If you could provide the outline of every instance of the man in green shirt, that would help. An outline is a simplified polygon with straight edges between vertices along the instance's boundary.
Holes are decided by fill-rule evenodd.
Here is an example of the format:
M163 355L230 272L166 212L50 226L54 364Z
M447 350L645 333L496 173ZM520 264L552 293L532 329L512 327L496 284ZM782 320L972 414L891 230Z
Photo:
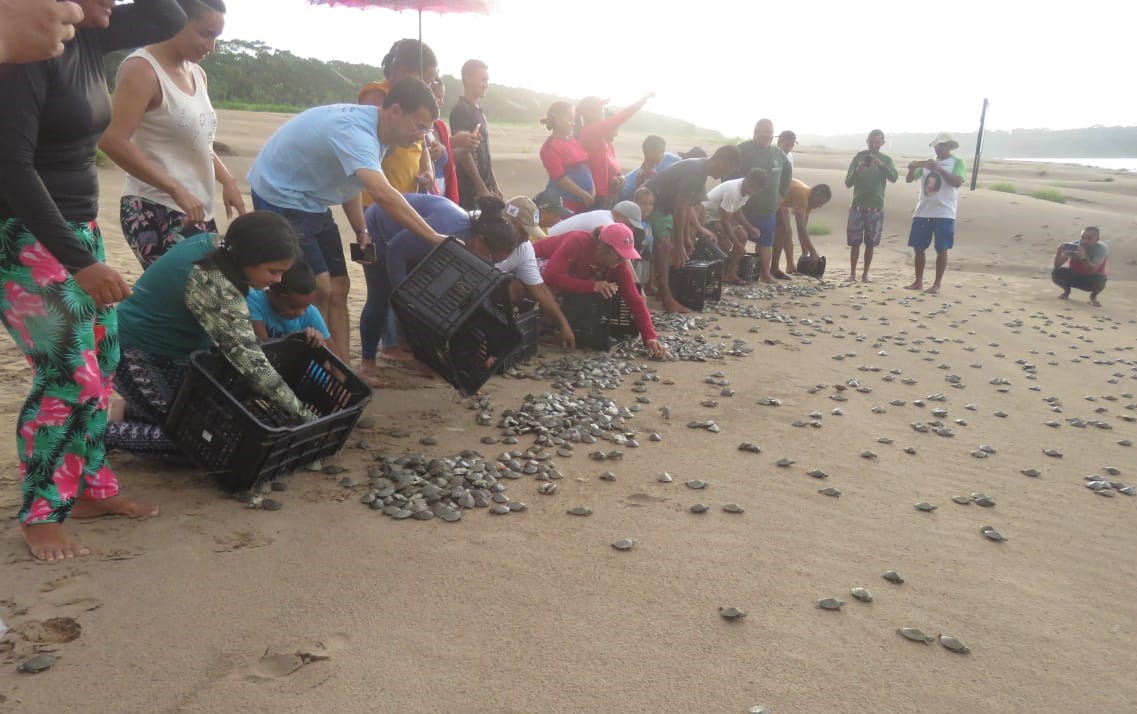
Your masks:
M750 224L758 230L759 236L757 240L760 263L760 280L765 283L773 283L774 277L771 273L772 252L776 229L776 213L781 201L789 192L792 179L792 166L781 149L773 145L774 129L772 121L768 119L761 119L756 124L752 140L745 141L737 146L742 157L737 177L744 177L757 167L763 170L768 174L767 186L751 197L743 208L743 215Z
M851 271L847 281L855 282L861 244L865 245L865 258L862 281L871 282L869 271L874 251L881 239L886 181L895 183L898 179L898 172L891 157L879 152L886 140L883 131L875 129L866 137L868 149L860 152L854 157L849 167L845 181L846 187L853 189L853 198L847 221L847 243L850 248L850 263Z

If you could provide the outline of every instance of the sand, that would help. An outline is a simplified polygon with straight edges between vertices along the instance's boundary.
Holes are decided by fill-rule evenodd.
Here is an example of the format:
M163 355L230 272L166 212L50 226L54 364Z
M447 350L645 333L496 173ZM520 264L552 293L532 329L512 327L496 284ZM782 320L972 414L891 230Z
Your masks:
M0 712L620 712L743 712L760 703L776 713L1133 711L1137 572L1137 497L1101 498L1082 486L1084 476L1115 465L1123 482L1137 482L1137 452L1116 442L1137 437L1134 360L1137 176L1081 168L986 162L980 184L1011 181L1020 193L1056 187L1070 198L1064 205L984 189L963 193L956 247L941 296L910 294L911 258L903 243L916 188L902 184L889 188L885 234L871 285L841 285L847 192L841 180L850 156L801 148L795 153L802 178L832 185L835 199L813 217L834 231L815 240L829 259L829 286L807 299L785 294L753 303L793 319L785 322L722 317L702 332L713 341L744 337L755 354L719 362L654 364L675 386L650 385L651 404L633 419L644 445L613 466L589 461L583 453L556 462L566 476L555 496L540 496L533 481L509 482L509 494L530 504L526 512L497 518L476 510L458 523L393 521L359 504L363 490L342 488L338 476L299 474L289 477L280 512L249 511L196 473L118 454L113 461L129 494L161 504L160 518L68 524L95 554L55 566L31 563L17 530L18 485L12 426L29 382L26 367L10 341L3 341L0 503L0 618L11 628L0 654ZM390 375L408 389L377 391L368 411L377 427L360 435L385 454L414 452L426 434L440 439L427 453L447 457L466 447L497 455L454 389L395 370ZM1047 277L1054 247L1092 222L1111 248L1109 287L1095 311L1080 293L1061 303ZM542 133L511 128L492 134L500 180L509 193L535 193L543 177L536 155ZM223 113L221 137L239 153L226 161L238 176L282 115ZM134 276L138 270L116 227L120 171L105 169L102 222L113 265ZM484 390L499 413L549 384L495 377ZM956 636L972 647L968 656L903 640L895 631L904 625ZM35 676L14 672L22 658L44 648L61 657L52 670ZM909 424L930 421L935 407L946 409L955 438L916 433ZM721 369L738 393L710 409L698 403L719 393L702 380ZM371 453L348 448L334 460L362 481ZM956 505L949 499L977 490L995 498L995 508ZM836 403L834 386L855 378L873 390ZM719 434L685 428L689 420L712 418L722 426ZM626 136L617 148L631 166L641 137ZM717 609L733 605L749 612L742 622L724 622ZM630 377L611 395L623 405L635 401ZM814 607L825 596L851 601L838 613ZM821 429L792 427L815 410L823 413ZM994 544L978 532L989 523L1010 539ZM1072 427L1073 418L1106 421L1113 429ZM852 601L852 586L869 587L874 603ZM75 636L50 618L73 618L82 628ZM624 536L638 541L629 553L608 546ZM595 509L589 519L565 515L576 504ZM880 576L896 568L908 581L894 586ZM362 304L362 278L356 271L353 310ZM704 492L683 487L690 477L710 481ZM982 444L996 447L988 460L969 455ZM761 455L736 450L742 440L760 444ZM713 506L705 516L686 512L699 500ZM816 493L826 485L844 491L836 500ZM720 511L730 501L746 508L739 516ZM920 500L940 506L933 514L914 510ZM824 483L805 475L812 468L831 474ZM766 395L782 401L780 408L757 405ZM912 404L940 392L947 401ZM563 354L543 344L544 360ZM617 481L597 480L610 467ZM676 482L656 482L665 469Z

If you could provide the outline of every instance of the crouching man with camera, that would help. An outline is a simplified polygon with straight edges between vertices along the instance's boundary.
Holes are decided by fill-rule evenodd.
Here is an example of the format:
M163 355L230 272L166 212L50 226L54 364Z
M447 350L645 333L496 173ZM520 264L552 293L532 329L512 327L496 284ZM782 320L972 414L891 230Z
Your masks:
M1092 306L1101 307L1097 297L1105 289L1107 281L1106 268L1108 249L1106 245L1100 241L1100 232L1097 227L1089 226L1083 229L1079 241L1062 243L1057 248L1051 277L1054 283L1064 290L1059 299L1068 299L1072 288L1090 292L1089 301Z

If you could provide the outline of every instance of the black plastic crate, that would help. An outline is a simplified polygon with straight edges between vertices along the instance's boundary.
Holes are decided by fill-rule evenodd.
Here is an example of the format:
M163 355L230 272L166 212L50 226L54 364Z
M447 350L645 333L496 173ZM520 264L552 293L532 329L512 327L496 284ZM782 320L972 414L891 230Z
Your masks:
M561 308L575 335L577 347L594 349L607 351L613 342L632 334L639 334L630 311L622 297L618 294L609 300L596 293L564 293L561 297Z
M709 271L707 263L689 262L681 268L671 268L670 277L670 286L672 294L678 302L691 310L700 311L704 310L706 299L706 289Z
M165 432L199 466L218 477L222 486L231 491L248 490L258 483L285 475L308 463L332 455L344 445L372 394L372 390L325 347L313 347L299 334L264 343L261 349L301 402L320 417L314 421L295 426L293 419L255 392L247 381L220 352L201 350L190 355L190 367L167 417Z
M537 355L540 321L540 311L539 306L536 302L526 299L514 308L514 317L515 323L521 335L521 342L500 364L499 372L514 367L527 360Z
M729 255L718 246L717 243L704 235L702 235L696 240L695 247L691 255L692 260L713 262L714 261L724 261L728 259Z
M760 257L755 254L746 254L741 259L737 270L738 276L741 280L753 282L759 278L760 272Z
M720 301L722 297L722 293L724 269L724 262L720 260L704 261L693 261L686 262L685 267L705 266L707 270L707 276L703 293L705 301Z
M519 344L522 339L514 320L508 294L509 277L470 252L454 238L448 238L419 263L393 292L392 304L415 357L429 366L466 397L475 394Z

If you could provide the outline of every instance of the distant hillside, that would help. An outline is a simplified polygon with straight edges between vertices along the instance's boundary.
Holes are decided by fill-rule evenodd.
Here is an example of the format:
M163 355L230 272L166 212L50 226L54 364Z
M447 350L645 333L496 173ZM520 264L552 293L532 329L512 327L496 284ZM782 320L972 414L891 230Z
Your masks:
M201 62L209 77L210 96L216 107L223 108L272 111L299 111L316 105L356 101L358 91L366 82L382 78L381 69L370 65L302 58L287 51L276 50L259 41L223 40L217 42L216 51ZM536 124L552 101L569 98L517 88L492 85L483 104L490 122L517 124ZM668 137L688 137L697 134L712 138L721 137L718 132L697 127L691 122L642 111L624 125L629 131L652 132ZM461 81L445 75L446 96L445 117L461 93ZM118 52L105 56L104 65L112 89L118 66L127 53Z
M1095 127L1066 130L1032 129L1017 129L1009 131L985 131L983 155L992 158L1124 158L1137 157L1137 127ZM929 152L928 142L934 138L934 133L898 133L887 135L886 152L901 155L923 155ZM856 151L865 148L866 132L862 134L823 135L801 135L798 140L804 145ZM961 152L965 155L973 155L975 149L976 131L953 133L954 138L961 143Z

